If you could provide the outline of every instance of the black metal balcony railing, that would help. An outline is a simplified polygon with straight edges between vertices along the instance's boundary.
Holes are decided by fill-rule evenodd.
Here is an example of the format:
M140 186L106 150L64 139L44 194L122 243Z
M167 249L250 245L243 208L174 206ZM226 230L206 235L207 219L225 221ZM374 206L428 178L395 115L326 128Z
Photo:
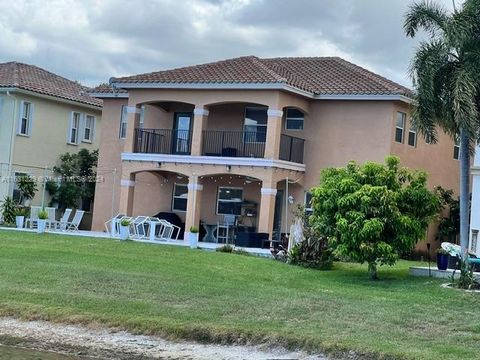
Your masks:
M261 132L235 131L213 130L203 130L202 151L202 155L207 156L236 157L247 157L264 158L266 134Z
M261 132L232 131L216 130L204 130L202 140L202 156L208 156L231 157L244 157L263 158L265 155L265 148L266 134ZM191 131L185 130L159 129L135 129L135 137L134 152L139 153L176 154L189 155L191 152L191 141L192 135ZM282 134L280 141L280 150L279 159L299 163L303 163L304 147L304 139Z
M191 148L191 131L187 130L157 129L135 129L135 137L134 152L141 153L173 154L183 154L187 155L190 154Z
M304 151L304 144L305 140L300 138L282 134L280 141L280 148L279 159L299 163L303 163Z

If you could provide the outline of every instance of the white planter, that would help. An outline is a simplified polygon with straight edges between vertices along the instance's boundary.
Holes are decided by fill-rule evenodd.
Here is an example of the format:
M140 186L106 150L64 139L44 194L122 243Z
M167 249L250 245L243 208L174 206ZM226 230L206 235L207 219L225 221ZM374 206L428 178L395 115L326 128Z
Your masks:
M198 245L199 233L197 233L187 232L190 246L190 248L195 249L199 246Z
M46 224L46 220L42 219L38 219L37 222L37 233L43 233L45 232Z
M130 234L129 231L130 226L126 226L120 225L120 240L126 240L128 239Z
M24 228L24 223L25 217L23 216L16 216L16 228L20 229Z

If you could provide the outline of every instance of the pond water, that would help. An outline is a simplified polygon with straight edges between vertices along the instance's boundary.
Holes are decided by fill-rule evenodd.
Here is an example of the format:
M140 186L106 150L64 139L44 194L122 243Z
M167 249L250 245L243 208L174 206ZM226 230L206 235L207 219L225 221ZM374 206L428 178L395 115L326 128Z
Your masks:
M81 358L71 356L67 356L62 354L58 354L51 352L32 350L0 345L0 360L13 360L11 359L19 360L78 360Z

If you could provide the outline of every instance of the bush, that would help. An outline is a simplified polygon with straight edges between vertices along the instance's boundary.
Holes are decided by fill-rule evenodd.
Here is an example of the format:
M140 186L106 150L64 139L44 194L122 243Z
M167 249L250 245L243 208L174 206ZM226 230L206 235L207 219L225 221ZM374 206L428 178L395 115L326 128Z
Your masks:
M6 196L0 207L1 213L2 211L3 222L8 225L10 225L15 224L15 220L17 209L15 202L12 197L10 197Z
M322 171L320 186L312 190L313 213L311 223L317 232L327 238L336 255L348 257L355 261L362 263L367 262L370 278L377 279L377 265L394 265L401 253L411 250L419 239L424 238L428 224L439 213L440 201L437 195L426 188L427 174L423 171L414 171L404 168L399 168L399 158L391 156L386 158L385 164L368 162L360 166L353 161L343 168L330 168Z
M231 245L227 244L216 249L217 253L218 252L233 253L234 249L235 248Z

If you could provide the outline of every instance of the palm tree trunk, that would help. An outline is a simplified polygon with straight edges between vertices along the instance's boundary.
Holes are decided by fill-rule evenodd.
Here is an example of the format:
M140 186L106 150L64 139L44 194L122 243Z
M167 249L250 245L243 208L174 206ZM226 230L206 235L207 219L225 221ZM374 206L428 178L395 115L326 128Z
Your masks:
M470 169L469 137L467 132L462 128L460 131L460 242L462 254L462 257L465 258L467 254L469 235L469 197L470 191L469 187Z

